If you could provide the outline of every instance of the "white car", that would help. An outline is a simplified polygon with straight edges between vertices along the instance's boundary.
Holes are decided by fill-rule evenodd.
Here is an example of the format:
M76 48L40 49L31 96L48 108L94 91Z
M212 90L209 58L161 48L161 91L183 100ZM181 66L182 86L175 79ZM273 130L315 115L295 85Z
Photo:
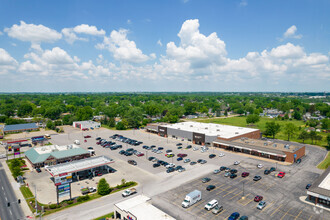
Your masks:
M187 169L184 168L181 168L177 171L179 172L183 172Z
M224 153L220 153L219 156L220 157L222 157L226 155Z
M266 206L266 202L264 201L262 201L258 204L257 209L261 210Z
M217 204L218 206L218 201L214 199L214 200L211 201L206 204L204 208L209 211L209 210L213 209Z
M160 150L159 150L155 153L160 154L163 152Z
M167 165L166 164L166 168L176 167L175 166L175 164L171 163Z
M221 170L217 169L212 172L215 174L217 174L221 172L219 171Z
M234 165L239 165L240 163L240 161L236 161L235 160Z
M258 164L257 167L258 168L260 169L264 166L262 164Z
M191 161L188 157L186 160L185 158L183 162L186 163L190 162Z
M196 151L200 148L195 147L193 147L193 151Z

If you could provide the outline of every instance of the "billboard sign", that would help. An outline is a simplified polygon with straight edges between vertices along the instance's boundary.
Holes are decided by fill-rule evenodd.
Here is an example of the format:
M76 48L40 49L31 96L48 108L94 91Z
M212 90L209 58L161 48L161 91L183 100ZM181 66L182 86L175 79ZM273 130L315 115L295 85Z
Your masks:
M57 186L58 188L58 196L61 197L70 195L70 189L71 191L70 183L66 183L68 184L65 184Z
M54 177L54 181L55 185L61 185L69 183L73 182L72 181L72 174L71 174L65 173L67 174L63 174L59 176Z

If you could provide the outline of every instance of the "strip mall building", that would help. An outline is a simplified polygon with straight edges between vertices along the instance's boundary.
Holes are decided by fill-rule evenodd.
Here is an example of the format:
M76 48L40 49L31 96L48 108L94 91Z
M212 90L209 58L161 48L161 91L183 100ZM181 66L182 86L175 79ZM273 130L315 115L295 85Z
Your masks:
M208 145L236 152L244 153L260 157L263 157L279 161L288 162L292 163L305 155L305 147L273 142L274 141L266 141L260 140L261 136L261 133L259 129L240 127L219 124L192 122L181 122L183 123L169 124L148 124L145 131L157 134L163 137L170 137L180 139L184 139L190 141L194 144L203 145Z

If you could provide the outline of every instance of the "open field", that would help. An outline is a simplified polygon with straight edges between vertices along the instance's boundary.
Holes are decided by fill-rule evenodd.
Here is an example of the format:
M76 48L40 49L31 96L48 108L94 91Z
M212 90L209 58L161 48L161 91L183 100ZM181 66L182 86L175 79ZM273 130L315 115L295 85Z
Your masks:
M230 125L244 127L259 128L263 133L266 129L266 123L269 122L275 121L275 122L280 124L281 126L281 131L276 135L276 139L285 140L287 140L287 135L283 132L283 128L287 123L291 123L295 124L298 128L303 129L305 125L306 124L302 121L292 120L284 120L284 121L271 118L261 117L259 122L258 122L253 125L248 126L246 122L246 118L245 116L242 116L238 117L223 118L211 119L213 118L207 119L196 119L192 121L195 121L207 123L214 123ZM313 145L318 145L324 147L326 146L326 138L327 134L320 132L322 133L318 133L323 137L321 141L316 142L314 141ZM296 131L298 132L289 140L292 141L302 143L302 141L297 138L301 130ZM308 144L312 144L312 140L306 140L305 143Z

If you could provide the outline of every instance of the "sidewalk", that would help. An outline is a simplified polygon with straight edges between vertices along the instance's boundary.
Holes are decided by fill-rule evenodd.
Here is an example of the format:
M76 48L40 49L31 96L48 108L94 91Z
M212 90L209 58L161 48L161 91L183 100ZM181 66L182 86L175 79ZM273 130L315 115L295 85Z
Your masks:
M324 207L324 206L320 204L316 204L308 199L308 196L303 196L299 197L299 199L300 200L305 203L309 205L313 206L314 211L316 211L315 209L317 208L315 207L320 208L326 210L330 212L330 208Z
M28 217L32 217L34 216L32 212L29 208L26 202L24 197L19 188L21 188L20 187L19 183L17 183L11 174L11 171L10 171L8 166L6 162L4 161L2 162L1 162L3 166L8 179L12 186L14 191L17 198L17 199L21 199L21 207L24 214L24 216Z

